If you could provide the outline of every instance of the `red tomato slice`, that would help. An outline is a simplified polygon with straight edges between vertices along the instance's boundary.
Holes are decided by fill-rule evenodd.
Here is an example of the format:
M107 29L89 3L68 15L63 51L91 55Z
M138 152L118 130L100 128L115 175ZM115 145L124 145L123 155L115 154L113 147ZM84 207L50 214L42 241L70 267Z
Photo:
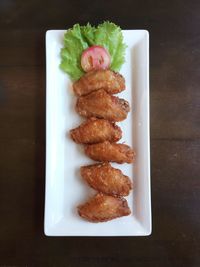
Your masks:
M105 69L109 68L110 64L110 56L108 52L104 47L100 46L92 46L83 51L81 58L81 65L84 71L87 72L91 71L92 70Z

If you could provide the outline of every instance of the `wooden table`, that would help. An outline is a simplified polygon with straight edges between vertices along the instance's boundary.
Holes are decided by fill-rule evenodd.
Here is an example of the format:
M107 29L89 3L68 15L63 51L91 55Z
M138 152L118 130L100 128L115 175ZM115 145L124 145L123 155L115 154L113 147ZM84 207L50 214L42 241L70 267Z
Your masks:
M118 2L111 0L106 4L101 1L38 1L11 1L1 0L0 6L0 143L0 266L59 266L74 267L121 266L140 267L145 266L160 267L200 267L200 121L200 2L195 0L157 1L125 1ZM52 238L44 236L43 227L45 171L45 30L50 29L62 29L71 27L75 22L97 24L106 18L126 29L146 29L150 31L151 123L151 149L153 232L150 237L106 238Z

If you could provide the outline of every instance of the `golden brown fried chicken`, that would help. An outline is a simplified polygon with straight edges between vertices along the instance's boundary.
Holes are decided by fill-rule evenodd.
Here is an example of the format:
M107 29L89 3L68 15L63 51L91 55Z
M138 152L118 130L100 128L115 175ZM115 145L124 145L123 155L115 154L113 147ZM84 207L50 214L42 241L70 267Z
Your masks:
M116 72L114 72L110 70L94 70L96 71L91 71L82 76L82 77L73 84L73 88L75 93L77 96L81 96L86 95L92 92L100 89L104 89L107 92L111 94L115 94L120 92L124 90L125 88L125 81L123 76Z
M115 197L102 194L103 193L99 193L96 195L87 202L85 204L78 206L78 212L80 216L89 221L94 222L103 222L111 220L120 217L129 215L131 212L127 202L124 198Z
M86 182L93 188L98 191L104 193L108 195L119 196L127 196L132 188L132 184L128 176L123 175L123 173L118 169L113 168L109 163L101 163L97 164L86 166L81 167L81 175Z
M102 142L106 140L108 140L114 142L119 140L122 136L122 132L120 128L120 127L109 121L104 119L99 119L92 117L78 127L70 131L71 136L73 140L77 143L89 144Z
M101 143L88 145L85 147L85 151L86 155L90 157L92 159L98 161L107 162L112 161L110 162L125 163L131 163L133 162L135 157L135 153L128 145L122 144L112 143L108 141L106 141Z
M125 119L126 119L127 115L130 110L129 103L123 99L121 99L117 97L109 95L105 90L99 90L97 91L91 93L91 94L84 96L78 98L76 105L76 109L79 114L85 117L92 117L103 118L112 121L121 121Z

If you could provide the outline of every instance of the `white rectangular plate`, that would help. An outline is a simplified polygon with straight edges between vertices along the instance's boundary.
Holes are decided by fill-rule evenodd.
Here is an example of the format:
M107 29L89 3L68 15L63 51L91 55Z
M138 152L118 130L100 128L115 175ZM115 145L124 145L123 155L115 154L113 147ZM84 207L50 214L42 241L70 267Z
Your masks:
M44 230L46 235L51 236L142 236L151 234L151 209L150 186L150 161L149 138L149 36L147 31L143 30L123 30L124 42L129 46L126 50L126 62L123 66L120 72L125 78L126 82L126 90L119 94L120 97L128 100L131 106L131 111L126 120L118 124L123 130L123 136L120 142L125 142L134 148L136 152L136 162L133 164L111 164L120 169L133 180L134 188L127 198L132 214L128 216L102 223L91 223L84 220L78 216L76 208L78 204L83 203L95 192L81 180L79 172L80 166L93 163L92 161L84 155L82 146L74 143L69 136L69 130L78 126L82 120L75 111L74 107L76 99L72 91L71 82L68 76L60 70L59 66L60 62L60 50L63 44L63 40L64 30L51 30L46 32L46 78L47 82L46 95L46 181L45 214Z

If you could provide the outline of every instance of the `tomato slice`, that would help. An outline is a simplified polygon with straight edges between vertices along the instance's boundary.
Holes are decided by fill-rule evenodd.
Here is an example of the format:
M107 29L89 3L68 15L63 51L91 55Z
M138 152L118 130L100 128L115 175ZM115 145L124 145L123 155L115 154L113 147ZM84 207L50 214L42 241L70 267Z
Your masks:
M83 51L81 58L81 66L85 72L88 72L92 70L104 69L108 69L110 65L110 56L108 52L104 47L100 46L92 46Z

